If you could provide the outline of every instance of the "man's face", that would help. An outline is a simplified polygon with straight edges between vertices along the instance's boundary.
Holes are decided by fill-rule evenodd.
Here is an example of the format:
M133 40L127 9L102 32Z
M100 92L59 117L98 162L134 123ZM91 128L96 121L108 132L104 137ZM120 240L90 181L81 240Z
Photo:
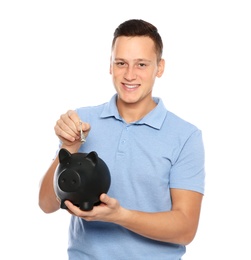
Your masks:
M164 67L164 61L162 60L157 64L157 56L155 50L154 43L150 37L126 37L122 36L117 38L111 55L110 73L112 76L114 86L118 94L119 100L124 103L133 104L143 101L151 100L152 91L156 76L159 77L162 75Z

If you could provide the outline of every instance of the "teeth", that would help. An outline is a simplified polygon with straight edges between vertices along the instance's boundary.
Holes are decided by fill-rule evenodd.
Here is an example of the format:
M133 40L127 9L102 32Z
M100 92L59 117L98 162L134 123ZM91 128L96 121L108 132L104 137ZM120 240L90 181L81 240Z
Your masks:
M138 87L135 85L125 85L127 88L132 89Z

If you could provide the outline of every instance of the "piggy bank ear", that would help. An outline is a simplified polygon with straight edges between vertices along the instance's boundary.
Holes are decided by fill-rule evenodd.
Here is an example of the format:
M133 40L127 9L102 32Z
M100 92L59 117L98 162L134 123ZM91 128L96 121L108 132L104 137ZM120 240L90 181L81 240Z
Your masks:
M88 153L86 157L86 159L90 160L93 164L94 165L96 165L98 161L98 156L96 152L95 151L91 151L93 152Z
M63 148L61 150L60 148L59 155L59 162L62 163L64 161L69 159L72 155L69 151Z

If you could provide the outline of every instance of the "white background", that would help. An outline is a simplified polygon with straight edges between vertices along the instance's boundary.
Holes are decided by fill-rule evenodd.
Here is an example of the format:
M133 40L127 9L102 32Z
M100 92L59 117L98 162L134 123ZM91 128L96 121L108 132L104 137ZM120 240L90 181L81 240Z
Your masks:
M161 96L169 110L198 126L203 132L206 154L206 192L204 198L200 223L196 238L187 248L186 260L250 259L250 216L251 132L250 120L251 56L251 9L248 1L215 0L207 1L198 0L184 1L149 1L145 0L109 1L98 0L94 1L36 1L26 0L20 1L2 0L0 4L0 79L1 93L0 97L1 115L0 140L1 158L1 220L0 224L1 240L0 259L67 259L66 253L69 216L64 209L50 215L43 213L38 206L38 189L40 180L53 158L58 142L53 129L56 121L62 113L80 106L99 104L109 100L114 91L109 73L110 48L114 29L122 22L131 18L139 18L147 20L157 26L164 42L164 57L166 61L166 69L162 79L157 79L154 91L154 96Z

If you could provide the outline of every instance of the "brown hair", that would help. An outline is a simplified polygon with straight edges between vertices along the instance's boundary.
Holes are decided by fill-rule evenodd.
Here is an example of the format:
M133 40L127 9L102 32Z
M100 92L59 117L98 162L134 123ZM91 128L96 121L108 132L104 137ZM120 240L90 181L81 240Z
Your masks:
M115 42L118 37L123 36L129 37L142 36L150 37L153 41L154 43L158 61L160 61L162 56L163 48L163 44L162 39L156 27L150 23L140 19L132 19L126 21L122 23L115 29L114 33L114 37L112 43L112 49L114 46Z

